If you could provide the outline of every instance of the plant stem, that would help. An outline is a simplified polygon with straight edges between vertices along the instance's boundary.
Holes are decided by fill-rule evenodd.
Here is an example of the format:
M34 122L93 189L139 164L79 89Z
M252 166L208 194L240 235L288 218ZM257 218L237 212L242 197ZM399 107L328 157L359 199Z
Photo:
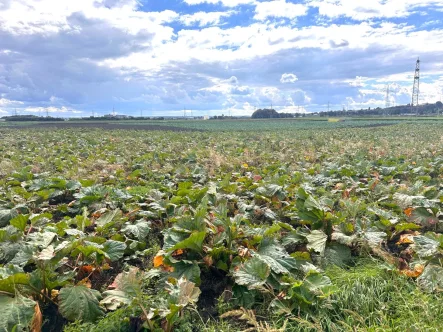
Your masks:
M146 318L146 322L147 322L151 331L154 331L154 327L151 320L148 318L148 314L146 310L141 303L138 303L139 306L143 312Z
M46 295L44 291L42 292L41 292L37 289L34 287L30 285L26 285L28 286L38 294L44 295L42 296L46 298L46 299L52 303L57 306L57 302L56 304L50 297Z
M11 293L4 291L0 291L0 295L3 295L12 297L16 296L12 293Z

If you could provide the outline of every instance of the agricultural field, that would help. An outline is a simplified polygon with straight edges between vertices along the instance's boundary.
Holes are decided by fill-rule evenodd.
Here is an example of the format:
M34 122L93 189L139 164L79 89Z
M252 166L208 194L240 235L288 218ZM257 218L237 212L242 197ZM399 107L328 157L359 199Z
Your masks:
M119 123L119 127L21 125L15 128L0 126L0 331L267 331L442 331L443 316L443 121L388 121L380 120L334 122L320 121L181 121L150 124L162 130L134 130L137 124Z

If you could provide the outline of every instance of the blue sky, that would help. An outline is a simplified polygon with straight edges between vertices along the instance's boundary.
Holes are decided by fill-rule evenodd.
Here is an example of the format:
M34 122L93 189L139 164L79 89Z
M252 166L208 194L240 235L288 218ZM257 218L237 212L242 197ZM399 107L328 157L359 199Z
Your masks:
M0 116L11 114L47 114L70 117L108 114L114 109L118 114L155 116L164 115L182 115L184 108L193 111L193 115L250 114L257 108L273 106L279 112L311 112L327 110L329 102L330 109L384 107L386 89L389 84L391 104L406 104L410 102L416 57L421 59L421 102L436 102L443 97L443 0L192 0L0 0Z

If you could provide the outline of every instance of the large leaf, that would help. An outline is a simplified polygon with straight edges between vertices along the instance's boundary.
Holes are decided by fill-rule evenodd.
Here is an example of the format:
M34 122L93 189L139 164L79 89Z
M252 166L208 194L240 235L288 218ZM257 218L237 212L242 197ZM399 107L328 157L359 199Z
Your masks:
M10 220L10 224L20 230L23 231L25 230L29 216L27 215L19 215Z
M266 185L257 189L257 193L263 196L270 198L274 196L276 196L278 199L283 200L286 196L286 194L282 187L278 185L274 184L268 184Z
M425 208L423 207L418 207L412 211L411 218L413 221L420 225L424 227L433 227L439 221L437 217L436 217Z
M124 242L109 240L107 240L103 245L103 249L102 249L106 256L112 261L116 261L123 257L124 253L126 249L126 245Z
M317 230L313 230L310 234L306 235L306 237L308 241L307 248L312 250L318 253L322 256L323 256L325 250L327 238L327 236L323 231Z
M43 248L44 248L48 247L55 238L56 238L57 234L53 232L46 231L44 232L40 232L32 233L28 235L28 242L35 246L39 246Z
M144 240L149 233L151 224L150 223L143 220L138 220L135 224L131 224L127 223L122 229L122 233L123 232L128 235L132 235L140 241Z
M331 237L332 241L334 241L340 244L348 246L353 246L357 244L358 242L358 237L354 234L349 236L339 231L336 231L332 233Z
M427 265L422 274L418 277L417 281L420 286L424 289L430 292L443 292L443 267L435 265L431 264Z
M109 310L115 310L122 305L131 303L131 302L141 291L141 280L138 268L133 268L127 272L123 272L118 275L115 279L113 285L115 286L115 290L110 290L102 293L107 297L100 302L104 306Z
M196 232L192 233L189 237L173 246L172 248L168 249L168 251L172 251L180 249L190 249L199 252L203 251L202 250L202 245L206 235L206 234L205 230L201 232Z
M35 314L35 309L36 303L32 300L19 295L14 298L7 296L0 296L0 331L27 331L31 324Z
M350 248L344 245L338 243L334 243L327 246L325 251L324 258L324 262L328 265L335 265L340 267L344 267L348 265L351 261L352 260Z
M130 304L132 300L132 298L127 296L129 295L128 294L122 291L118 290L111 290L103 292L103 295L106 296L101 302L100 300L100 304L106 307L106 309L112 311L118 309L120 306Z
M124 292L130 297L136 297L141 291L141 277L140 272L138 268L132 267L129 271L120 273L115 279L114 282L116 289Z
M304 281L305 285L310 289L308 290L315 291L321 289L327 286L331 286L332 284L331 280L327 277L322 275L319 273L315 272L311 273L306 277Z
M299 234L301 233L297 231L293 231L291 232L283 238L281 239L282 245L286 246L293 245L297 245L302 244L307 242L306 235L307 234Z
M174 268L174 270L171 275L177 279L184 278L197 284L199 284L201 280L200 279L200 269L197 263L195 262L182 260L172 265Z
M0 291L6 291L4 292L14 293L15 291L15 287L19 285L29 285L29 281L30 279L28 274L24 273L16 273L14 274L1 280L0 281Z
M378 231L376 228L372 228L374 229L370 229L363 234L363 238L366 240L367 244L371 247L375 247L380 246L385 239L386 239L387 235L386 233Z
M256 288L264 284L270 273L270 267L258 257L253 257L244 264L236 271L233 272L233 275L237 284L247 286L249 289Z
M423 258L432 256L438 252L439 242L436 241L425 236L419 235L421 236L414 236L413 239L414 242L413 247L418 256Z
M110 224L121 219L122 217L122 211L118 209L117 210L109 211L100 216L95 222L96 224L99 228L103 228L109 224Z
M6 209L0 209L0 227L3 227L9 224L10 220L17 216L17 213L15 209L10 210Z
M19 247L19 250L15 255L10 262L12 264L18 265L19 266L23 266L27 264L33 257L35 248L31 245L23 245Z
M36 257L38 260L42 261L46 261L51 260L54 256L55 255L54 251L54 247L51 245L41 251Z
M288 273L293 269L297 268L297 261L289 255L286 251L275 239L271 238L265 238L260 245L257 252L252 252L253 256L258 257L270 267L273 272L277 273Z
M200 288L196 287L195 283L194 283L183 278L180 278L177 283L177 287L178 286L180 290L178 298L178 304L182 306L185 306L192 303L196 303L198 300L199 296L201 293Z
M424 201L427 201L426 197L422 196L411 196L406 194L396 193L395 193L393 197L394 199L397 203L402 209L405 209L412 206L420 204Z
M61 289L59 293L59 310L63 317L71 321L80 320L86 322L93 322L98 318L104 315L104 311L99 305L99 293L84 286L75 286L71 287L66 287Z

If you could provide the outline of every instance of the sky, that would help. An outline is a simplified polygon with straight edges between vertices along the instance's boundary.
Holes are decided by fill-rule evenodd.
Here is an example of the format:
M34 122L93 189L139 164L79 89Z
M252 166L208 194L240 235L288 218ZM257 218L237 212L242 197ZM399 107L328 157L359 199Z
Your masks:
M389 85L389 102L393 105L408 104L411 99L414 71L417 58L421 59L420 103L434 103L443 97L443 0L165 0L0 0L0 115L27 114L73 117L110 114L113 110L117 114L152 116L213 115L250 115L255 109L272 107L280 112L315 112L333 110L384 107L387 89Z

